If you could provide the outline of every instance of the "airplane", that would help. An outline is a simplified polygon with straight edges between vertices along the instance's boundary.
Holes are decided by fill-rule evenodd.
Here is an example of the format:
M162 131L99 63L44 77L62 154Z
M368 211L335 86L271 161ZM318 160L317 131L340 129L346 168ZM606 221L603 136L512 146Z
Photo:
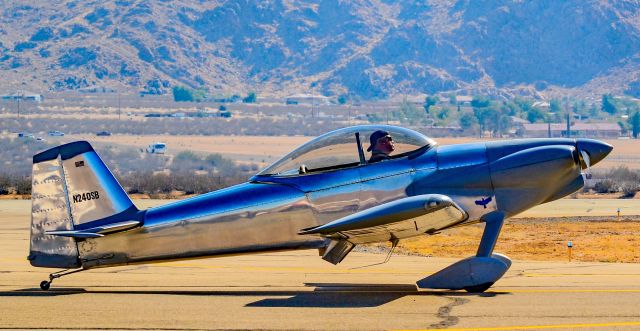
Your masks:
M339 129L320 136L302 145L241 184L145 210L138 209L88 142L77 141L49 149L33 157L32 194L32 212L29 260L32 266L65 269L51 274L39 286L47 291L54 279L88 269L189 258L198 258L281 250L318 249L321 258L333 264L341 263L356 245L390 241L394 248L399 240L416 236L435 235L446 229L484 222L485 226L476 253L416 282L419 288L484 292L503 276L512 264L509 258L493 251L504 220L537 205L562 198L582 188L590 167L608 156L613 146L597 140L561 138L504 140L440 146L433 140L420 133L402 127L383 125L362 125ZM369 162L363 146L380 129L393 140L395 148L388 158L379 162Z

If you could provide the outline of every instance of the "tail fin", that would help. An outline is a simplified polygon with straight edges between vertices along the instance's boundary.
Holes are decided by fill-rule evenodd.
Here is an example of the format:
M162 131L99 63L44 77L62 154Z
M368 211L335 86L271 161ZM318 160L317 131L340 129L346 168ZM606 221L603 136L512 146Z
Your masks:
M82 230L93 229L120 222L137 219L138 211L124 190L88 142L78 141L53 148L33 156L32 191L32 213L30 251L29 260L33 266L44 267L72 268L81 266L76 241L72 236L59 234L82 232Z

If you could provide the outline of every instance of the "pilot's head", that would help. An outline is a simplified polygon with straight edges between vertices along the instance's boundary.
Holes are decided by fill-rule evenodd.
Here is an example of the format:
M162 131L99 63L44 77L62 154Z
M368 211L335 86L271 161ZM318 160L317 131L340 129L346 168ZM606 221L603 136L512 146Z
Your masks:
M388 155L395 149L392 137L390 135L387 131L379 130L373 133L370 137L370 145L367 151L372 151L381 152Z

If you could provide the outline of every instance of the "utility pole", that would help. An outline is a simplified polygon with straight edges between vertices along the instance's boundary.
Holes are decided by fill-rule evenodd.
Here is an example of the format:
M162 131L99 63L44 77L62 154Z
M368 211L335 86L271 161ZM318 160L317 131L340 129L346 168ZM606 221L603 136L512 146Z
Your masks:
M567 134L567 138L570 138L571 136L571 126L570 119L571 113L570 115L570 110L567 110L566 125Z
M18 92L16 96L17 104L17 114L18 120L20 117L20 101L22 97L22 93L20 92Z
M118 87L117 92L117 97L118 113L118 119L120 122L121 116L121 111L120 96L120 92Z

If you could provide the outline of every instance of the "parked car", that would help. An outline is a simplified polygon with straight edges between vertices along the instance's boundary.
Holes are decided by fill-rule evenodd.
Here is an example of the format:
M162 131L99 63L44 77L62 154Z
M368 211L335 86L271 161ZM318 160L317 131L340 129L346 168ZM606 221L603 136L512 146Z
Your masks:
M166 150L166 145L165 143L157 142L152 144L151 144L147 147L147 151L148 153L157 154L165 154Z
M111 132L107 131L99 131L101 132L97 132L96 135L97 136L111 136Z
M33 139L35 138L33 134L26 132L20 132L16 135L20 138L28 138Z
M60 131L54 130L56 131L49 131L49 136L63 136L66 134Z

